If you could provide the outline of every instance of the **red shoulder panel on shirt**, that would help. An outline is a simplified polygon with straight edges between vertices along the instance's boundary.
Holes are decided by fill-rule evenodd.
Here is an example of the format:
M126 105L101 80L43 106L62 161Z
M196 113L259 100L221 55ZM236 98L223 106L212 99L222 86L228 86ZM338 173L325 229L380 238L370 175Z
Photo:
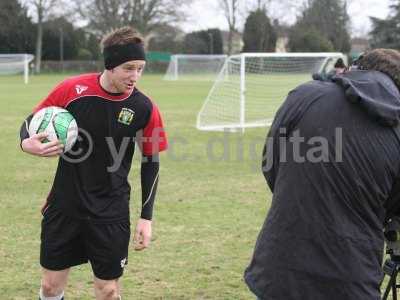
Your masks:
M89 74L84 74L72 77L65 80L59 84L49 93L47 97L40 102L33 110L34 113L41 109L45 107L52 106L56 106L65 108L70 103L82 97L89 96L96 96L101 98L105 100L116 101L121 101L126 99L132 94L121 94L115 95L108 93L100 87L99 81L100 73L91 73Z
M146 126L143 130L142 145L142 149L143 155L149 156L163 151L167 149L168 145L167 136L164 127L163 121L159 110L157 106L154 102L150 102L152 103L152 111L148 122Z

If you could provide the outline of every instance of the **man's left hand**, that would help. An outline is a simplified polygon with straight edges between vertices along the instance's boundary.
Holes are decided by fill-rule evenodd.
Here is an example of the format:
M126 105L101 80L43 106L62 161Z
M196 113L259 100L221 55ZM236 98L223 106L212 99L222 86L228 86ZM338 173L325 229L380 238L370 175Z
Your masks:
M134 250L139 251L140 251L148 247L150 243L152 232L152 222L153 221L140 218L137 223L134 235Z

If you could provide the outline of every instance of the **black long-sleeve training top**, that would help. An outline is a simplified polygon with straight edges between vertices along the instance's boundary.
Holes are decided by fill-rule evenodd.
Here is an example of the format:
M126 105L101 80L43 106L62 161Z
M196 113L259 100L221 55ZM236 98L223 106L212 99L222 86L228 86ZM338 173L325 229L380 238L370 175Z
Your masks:
M142 186L142 207L141 218L151 219L155 194L157 189L159 165L158 158L158 153L167 149L167 140L161 115L156 105L146 96L136 88L129 94L119 94L106 92L100 85L99 80L100 74L85 74L67 79L60 84L34 109L33 114L44 107L55 106L67 109L74 116L79 128L79 138L71 150L60 157L53 185L48 196L48 203L71 217L82 219L90 219L95 222L112 222L129 219L130 185L127 181L135 148L135 140L140 147L142 152L141 182ZM27 129L31 118L29 116L21 127L21 141L29 136Z

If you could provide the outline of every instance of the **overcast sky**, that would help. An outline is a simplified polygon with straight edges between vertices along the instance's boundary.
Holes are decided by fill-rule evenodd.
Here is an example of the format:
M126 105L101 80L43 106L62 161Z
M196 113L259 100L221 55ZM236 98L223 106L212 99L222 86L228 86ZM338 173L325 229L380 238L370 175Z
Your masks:
M351 21L351 30L353 36L364 36L369 32L371 27L369 16L381 18L386 18L389 12L389 4L393 2L392 0L348 0L348 11ZM196 30L206 29L212 27L216 27L227 30L227 22L221 10L218 6L219 0L195 0L189 11L189 16L188 20L185 24L184 28L186 32ZM293 7L290 9L282 9L282 3L285 4L291 0L282 0L278 1L270 1L277 4L271 6L272 19L273 17L290 24L294 22L298 13L299 15L300 0L295 2L299 3L297 7ZM242 10L248 10L255 7L255 0L239 0L242 6ZM241 30L246 16L242 13L239 24Z

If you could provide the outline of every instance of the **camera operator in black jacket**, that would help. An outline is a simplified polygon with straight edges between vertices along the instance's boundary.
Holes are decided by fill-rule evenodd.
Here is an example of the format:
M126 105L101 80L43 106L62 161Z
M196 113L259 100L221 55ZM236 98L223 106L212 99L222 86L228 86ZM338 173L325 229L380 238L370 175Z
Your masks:
M357 68L333 77L331 81L311 81L292 90L278 112L268 134L263 156L263 173L273 194L272 203L264 224L259 234L252 259L245 272L245 280L251 291L263 300L380 300L379 284L383 275L381 267L384 247L383 225L386 218L398 209L400 194L400 92L400 52L389 49L375 49L364 54L357 64Z

